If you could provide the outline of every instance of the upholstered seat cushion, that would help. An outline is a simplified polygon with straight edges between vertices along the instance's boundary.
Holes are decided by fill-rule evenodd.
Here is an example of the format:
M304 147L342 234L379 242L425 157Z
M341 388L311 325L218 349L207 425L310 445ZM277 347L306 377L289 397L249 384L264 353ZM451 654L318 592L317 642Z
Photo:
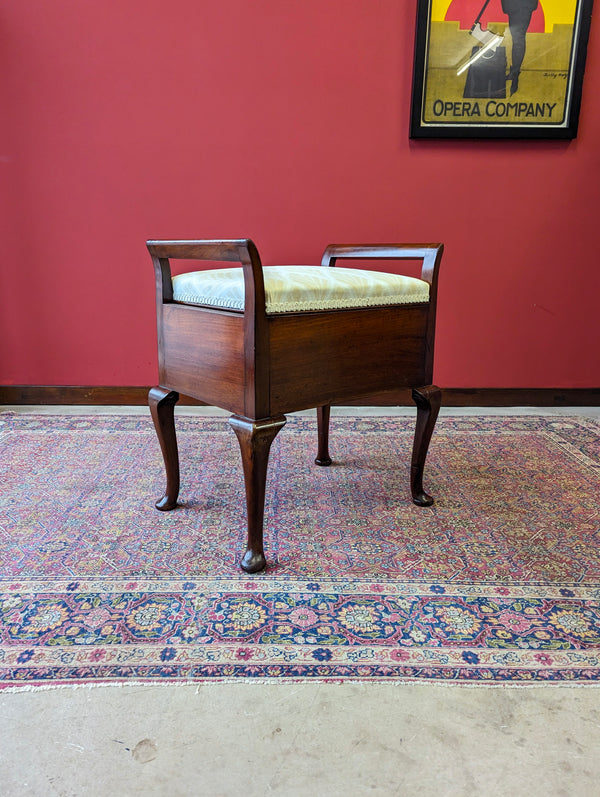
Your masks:
M340 309L427 302L429 298L429 284L419 279L394 274L347 268L304 266L268 266L263 268L267 314ZM184 273L173 277L174 302L236 310L243 310L245 289L242 267Z

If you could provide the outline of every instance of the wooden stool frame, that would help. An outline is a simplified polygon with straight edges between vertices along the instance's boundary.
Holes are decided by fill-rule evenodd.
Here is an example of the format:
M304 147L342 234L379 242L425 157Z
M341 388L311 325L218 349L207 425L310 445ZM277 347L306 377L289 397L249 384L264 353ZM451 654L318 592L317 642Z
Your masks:
M410 483L413 502L421 506L430 506L434 500L423 490L423 470L442 395L432 381L438 273L444 246L437 244L328 245L320 265L332 268L340 259L422 260L421 278L431 286L429 302L352 309L266 314L262 264L256 247L250 239L199 241L147 241L155 271L160 385L149 390L149 405L165 463L167 484L164 496L154 504L162 512L176 508L179 491L179 462L173 409L181 393L233 413L229 421L239 441L245 481L248 522L248 543L240 565L248 573L258 572L266 566L263 542L264 501L269 452L272 441L286 422L285 413L317 407L317 465L331 465L328 442L330 405L341 404L410 386L417 410ZM226 261L242 264L245 289L245 307L242 312L173 302L170 259Z

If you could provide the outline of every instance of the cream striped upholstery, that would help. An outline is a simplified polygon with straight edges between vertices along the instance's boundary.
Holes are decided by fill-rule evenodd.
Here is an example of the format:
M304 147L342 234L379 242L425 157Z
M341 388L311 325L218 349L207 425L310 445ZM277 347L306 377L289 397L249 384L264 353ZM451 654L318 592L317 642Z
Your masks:
M268 266L263 268L267 314L342 309L429 302L429 284L419 279L394 274L347 268L308 266ZM213 307L240 311L244 309L244 288L243 269L239 268L198 271L174 276L173 281L174 302Z

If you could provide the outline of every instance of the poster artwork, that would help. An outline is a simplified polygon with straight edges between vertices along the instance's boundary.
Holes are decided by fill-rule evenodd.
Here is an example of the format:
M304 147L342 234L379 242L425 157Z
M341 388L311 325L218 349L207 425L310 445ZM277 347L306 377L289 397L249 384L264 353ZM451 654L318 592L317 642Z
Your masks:
M425 3L421 0L420 7L426 6L427 13L422 82L416 88L419 92L420 128L445 126L558 128L568 126L576 74L577 48L581 38L583 0L429 0Z

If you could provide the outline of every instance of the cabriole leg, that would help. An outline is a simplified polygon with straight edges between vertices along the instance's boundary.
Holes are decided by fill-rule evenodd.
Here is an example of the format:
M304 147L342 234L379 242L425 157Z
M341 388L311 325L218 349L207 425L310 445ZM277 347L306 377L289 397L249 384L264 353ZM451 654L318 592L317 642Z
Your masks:
M429 506L433 504L433 498L423 490L423 472L429 446L441 404L441 390L437 387L432 385L412 390L412 397L417 406L417 416L411 466L411 490L413 502L420 506Z
M318 452L314 463L321 466L328 466L332 464L328 449L329 436L330 405L317 407L318 446Z
M243 570L249 573L255 573L265 568L266 562L263 546L263 533L265 490L269 453L272 442L287 420L283 415L257 421L233 415L229 421L237 436L241 451L245 483L248 523L248 534L247 549L240 563Z
M165 495L155 503L155 507L163 512L176 508L180 484L178 452L174 418L174 408L179 398L179 394L174 391L170 391L160 387L153 387L149 392L148 401L152 417L162 452L166 471L166 488Z

